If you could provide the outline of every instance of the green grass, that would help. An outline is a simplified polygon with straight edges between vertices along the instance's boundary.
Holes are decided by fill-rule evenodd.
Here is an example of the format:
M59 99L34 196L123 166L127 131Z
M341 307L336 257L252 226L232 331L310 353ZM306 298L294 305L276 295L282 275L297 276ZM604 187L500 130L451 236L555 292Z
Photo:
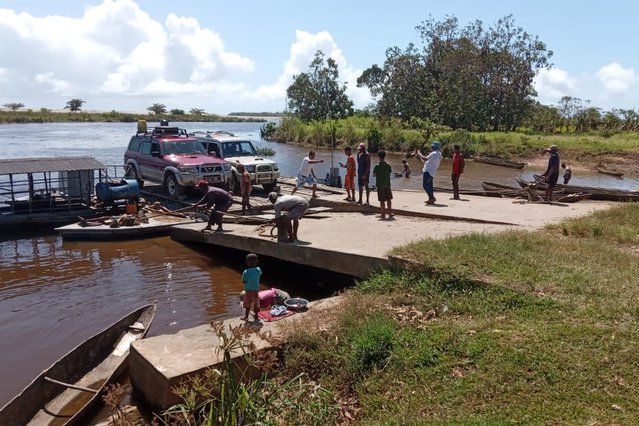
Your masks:
M635 424L639 414L639 265L636 249L639 244L639 205L629 204L580 219L567 221L539 232L510 232L494 235L470 235L439 241L426 240L397 249L394 253L426 264L424 270L387 270L361 283L349 295L345 308L326 325L311 331L308 327L293 332L286 350L281 375L303 370L342 401L350 401L356 424L365 425L608 424ZM361 368L353 370L353 361L357 361Z

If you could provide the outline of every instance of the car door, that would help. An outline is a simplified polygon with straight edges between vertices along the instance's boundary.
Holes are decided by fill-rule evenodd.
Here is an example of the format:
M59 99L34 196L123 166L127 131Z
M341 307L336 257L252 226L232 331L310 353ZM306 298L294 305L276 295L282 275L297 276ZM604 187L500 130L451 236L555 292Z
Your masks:
M165 162L162 157L163 153L161 150L161 146L159 141L155 140L151 140L150 143L149 166L149 177L153 180L158 182L162 182L164 172Z
M136 157L140 173L141 173L143 178L152 178L151 163L151 143L150 139L146 138L141 140L140 146L139 153Z

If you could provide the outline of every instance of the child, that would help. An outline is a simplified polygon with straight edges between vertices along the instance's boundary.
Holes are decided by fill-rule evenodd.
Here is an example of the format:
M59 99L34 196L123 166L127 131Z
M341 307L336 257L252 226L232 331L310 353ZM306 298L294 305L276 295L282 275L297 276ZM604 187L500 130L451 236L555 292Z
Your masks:
M352 149L348 145L344 150L347 157L346 164L340 162L339 164L341 167L346 168L346 174L344 183L344 187L347 192L347 198L344 200L355 202L355 183L356 166L355 159L352 154Z
M391 168L389 164L385 162L385 151L381 150L377 154L379 158L379 164L374 167L373 174L376 178L377 191L380 204L381 215L380 218L382 220L386 219L386 215L387 213L390 220L393 216L391 208L391 204L392 196L390 180L391 172Z
M241 214L244 215L247 209L250 215L251 213L250 198L250 194L252 190L250 174L245 168L243 164L237 164L237 170L240 174L240 193L242 197L242 210Z
M412 172L412 171L407 161L408 160L402 160L403 166L403 176L406 178L410 177L410 175Z
M452 174L451 176L454 196L453 197L454 200L460 200L459 191L459 179L464 170L465 162L461 153L459 145L453 145L452 168Z
M561 166L564 170L563 179L563 184L566 185L567 185L571 178L572 173L570 167L567 167L566 163L562 163Z
M259 281L262 273L261 269L257 266L258 262L258 256L254 253L249 253L245 259L247 267L242 274L242 280L244 284L244 294L240 293L240 299L243 303L245 310L245 314L242 320L247 322L251 308L254 308L254 321L259 321L258 313L260 309L259 296Z

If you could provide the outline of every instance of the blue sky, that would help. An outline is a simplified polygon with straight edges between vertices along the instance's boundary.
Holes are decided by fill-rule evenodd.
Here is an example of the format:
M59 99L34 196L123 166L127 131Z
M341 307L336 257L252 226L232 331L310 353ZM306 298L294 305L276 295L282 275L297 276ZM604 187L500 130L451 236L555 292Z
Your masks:
M208 112L223 114L233 111L281 111L285 105L285 91L295 74L306 72L316 50L321 50L335 59L357 107L365 107L371 100L368 90L355 88L355 79L372 64L383 64L386 48L394 46L404 48L411 42L420 43L414 28L430 15L438 21L454 14L462 25L479 19L488 27L504 15L513 14L516 24L531 34L536 35L554 52L552 69L539 74L535 82L541 103L554 104L565 95L579 98L605 110L615 108L634 109L639 106L639 32L636 28L639 2L627 0L593 1L519 1L424 0L366 1L351 0L312 2L286 0L270 2L247 1L89 0L0 0L0 103L21 102L31 109L47 108L61 109L71 97L86 100L85 110L145 111L152 103L163 103L169 108L201 108Z

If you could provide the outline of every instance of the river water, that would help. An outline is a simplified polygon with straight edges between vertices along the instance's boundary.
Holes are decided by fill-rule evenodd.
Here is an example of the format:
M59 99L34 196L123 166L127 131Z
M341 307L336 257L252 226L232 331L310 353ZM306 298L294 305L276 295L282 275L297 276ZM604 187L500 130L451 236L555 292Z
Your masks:
M177 243L167 237L123 242L68 242L53 233L14 236L0 235L0 365L0 406L7 402L45 368L82 341L143 304L157 302L158 310L149 335L166 334L212 321L242 314L236 295L242 289L241 276L244 253ZM54 124L0 125L0 158L89 155L109 165L122 164L124 152L131 134L135 132L136 123L54 123ZM349 279L317 270L305 269L264 257L261 261L264 285L280 287L294 294L312 299L330 295L334 289L349 284ZM293 144L280 144L259 140L260 123L171 123L192 130L224 130L248 137L258 146L272 148L283 175L294 176L309 148ZM478 189L482 180L514 184L513 177L528 179L541 169L527 168L522 171L485 165L468 161L461 187ZM574 184L632 188L639 187L639 182L574 172ZM410 162L415 177L393 179L394 189L421 189L421 165L414 157ZM327 174L331 161L331 151L318 149L317 158L326 160L314 168L318 177ZM449 187L450 160L444 160L435 185ZM387 160L395 170L400 171L402 155L389 154ZM334 164L345 159L340 150L334 153Z

